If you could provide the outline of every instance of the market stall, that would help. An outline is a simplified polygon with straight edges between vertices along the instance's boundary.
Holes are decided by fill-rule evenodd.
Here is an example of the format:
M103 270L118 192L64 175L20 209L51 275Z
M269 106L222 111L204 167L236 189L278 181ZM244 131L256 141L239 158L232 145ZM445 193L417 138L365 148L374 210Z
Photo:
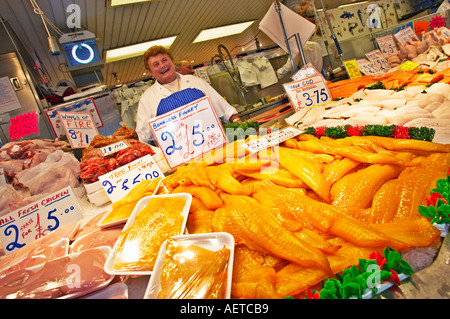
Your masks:
M57 138L13 139L0 148L0 299L284 299L287 304L293 299L414 299L419 298L448 299L450 295L448 280L450 175L450 31L442 26L413 41L406 40L395 55L391 55L386 69L356 76L347 69L348 80L328 82L321 71L306 63L282 86L285 93L254 108L239 112L242 121L225 123L218 118L207 96L150 119L148 123L155 140L150 143L142 142L134 129L119 123L118 111L109 92L74 100L46 110L47 119Z

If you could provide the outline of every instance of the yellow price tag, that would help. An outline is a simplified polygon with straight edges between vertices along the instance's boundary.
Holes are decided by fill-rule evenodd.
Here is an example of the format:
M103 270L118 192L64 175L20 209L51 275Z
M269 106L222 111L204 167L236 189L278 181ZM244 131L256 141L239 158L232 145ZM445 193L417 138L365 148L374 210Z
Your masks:
M405 61L405 62L398 66L398 68L405 71L409 71L418 67L419 65L420 64L410 61Z
M344 65L348 74L350 79L361 77L362 75L355 60L347 60L349 61L344 61Z

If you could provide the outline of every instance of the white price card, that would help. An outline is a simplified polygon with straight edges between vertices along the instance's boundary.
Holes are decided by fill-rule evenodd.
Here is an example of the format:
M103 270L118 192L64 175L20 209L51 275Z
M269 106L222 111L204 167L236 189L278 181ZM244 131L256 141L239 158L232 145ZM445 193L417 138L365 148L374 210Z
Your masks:
M164 175L158 166L154 161L151 155L149 154L133 161L114 170L98 177L103 188L112 202L115 202L125 196L134 186L142 181L160 177L164 179Z
M325 80L321 74L318 74L313 76L292 82L283 84L285 90L296 112L297 112L304 108L328 102L332 99L328 88L326 85Z
M389 64L385 58L384 59L383 55L380 50L374 50L365 54L368 59L379 69L382 71L385 71L389 69L390 68Z
M288 127L281 130L277 130L263 136L258 139L249 141L241 146L245 148L250 151L248 152L254 153L258 152L281 143L304 132L293 127Z
M419 39L412 28L410 26L406 28L401 30L394 35L397 40L401 46L405 46L406 45L408 41L412 40L415 41L419 41Z
M190 161L195 158L209 151L222 146L227 143L227 137L208 97L203 97L188 104L159 116L149 121L150 128L170 168L172 169Z
M79 204L78 200L71 187L69 186L18 209L10 213L0 217L0 241L8 254L17 250L35 240L40 238L64 225L72 224L79 221L83 218L83 213Z
M378 68L371 62L366 59L359 59L355 61L360 71L365 75L373 75L381 72L382 71Z
M126 149L130 147L130 145L128 142L124 141L120 141L120 142L115 143L107 146L98 148L99 153L104 157L114 154L122 150Z
M83 148L87 147L92 140L98 133L96 126L90 113L61 112L58 112L60 118L63 124L65 131L72 148Z
M385 36L376 38L378 45L383 56L387 58L394 55L397 55L398 51L397 47L395 43L394 37L390 34Z
M437 29L440 31L441 35L447 39L450 38L450 29L446 28L448 27L443 26Z

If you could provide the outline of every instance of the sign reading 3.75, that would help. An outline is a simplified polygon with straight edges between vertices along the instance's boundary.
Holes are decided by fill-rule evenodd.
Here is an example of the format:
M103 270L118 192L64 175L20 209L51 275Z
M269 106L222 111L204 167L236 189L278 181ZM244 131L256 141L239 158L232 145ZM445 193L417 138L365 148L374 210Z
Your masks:
M306 107L309 107L327 102L331 100L331 95L326 85L323 76L320 74L318 74L313 76L285 84L283 84L286 92L295 110L298 111Z
M149 121L150 128L158 143L168 164L171 169L188 162L194 158L227 143L227 139L220 122L214 110L208 97L203 97L188 104L166 113Z

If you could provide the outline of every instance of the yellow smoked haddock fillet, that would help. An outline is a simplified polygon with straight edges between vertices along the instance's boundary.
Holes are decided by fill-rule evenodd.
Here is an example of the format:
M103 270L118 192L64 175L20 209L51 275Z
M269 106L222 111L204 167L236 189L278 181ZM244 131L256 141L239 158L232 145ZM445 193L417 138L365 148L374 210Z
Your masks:
M247 196L237 195L223 195L225 205L217 209L213 217L212 225L215 231L228 232L234 236L236 244L244 244L249 248L269 253L275 256L297 263L306 267L318 267L330 273L329 264L324 254L318 249L313 247L300 239L280 225L273 215L269 212L267 208L260 204L257 200Z
M309 220L312 225L317 229L325 233L331 234L342 238L357 246L364 247L379 248L389 246L395 249L408 247L408 245L388 237L366 224L348 215L331 205L314 200L305 195L300 195L297 200L298 207Z
M158 185L161 180L161 177L151 180L145 180L139 183L134 187L133 187L129 193L119 200L113 203L111 212L108 214L102 222L102 224L106 224L127 218L132 214L134 208L138 201L144 197L153 195Z
M179 197L156 197L151 199L145 207L136 217L135 221L131 227L123 231L117 240L118 244L114 258L114 270L141 270L152 271L160 248L164 241L171 236L180 235L182 228L184 218L181 213L186 203L186 199Z
M296 264L291 263L276 273L276 288L277 294L284 297L297 295L304 291L308 288L315 285L329 277L320 269L316 268L306 268ZM337 237L332 244L341 247L338 252L328 257L333 273L336 274L349 267L352 265L357 265L360 259L366 259L374 249L364 248L358 247Z
M231 294L233 298L258 299L282 298L282 296L278 295L275 289L276 276L275 265L266 263L265 256L260 252L250 249L246 246L241 244L235 247L233 274L232 289Z
M367 208L370 204L374 195L378 188L388 180L395 178L401 173L401 167L394 165L385 165L375 164L364 168L362 168L353 173L350 173L344 176L332 186L330 191L331 197L331 204L340 208L347 209Z
M160 277L161 289L157 297L159 299L221 299L225 298L230 250L225 247L217 251L212 251L195 245L189 242L185 242L168 238L166 246L166 251Z
M311 137L306 140L297 141L297 149L317 153L321 153L345 157L359 162L371 164L391 164L400 165L405 164L404 160L395 156L388 154L369 151L359 146L350 145L346 145L330 138L321 138Z
M390 222L397 212L399 204L399 194L398 179L390 179L381 186L376 192L372 200L372 204L369 208L363 209L347 209L345 212L358 220L368 224L385 223Z
M430 190L436 187L436 180L445 178L450 165L450 153L434 153L421 162L416 166L405 169L398 177L399 185L399 206L396 214L391 221L398 221L407 219L420 217L418 210L418 205L426 205L426 199L429 195Z
M281 147L279 149L279 159L280 165L286 169L295 176L301 180L322 199L328 203L330 200L330 184L322 173L321 171L320 164L311 159L306 158L299 153L295 152L298 150Z

